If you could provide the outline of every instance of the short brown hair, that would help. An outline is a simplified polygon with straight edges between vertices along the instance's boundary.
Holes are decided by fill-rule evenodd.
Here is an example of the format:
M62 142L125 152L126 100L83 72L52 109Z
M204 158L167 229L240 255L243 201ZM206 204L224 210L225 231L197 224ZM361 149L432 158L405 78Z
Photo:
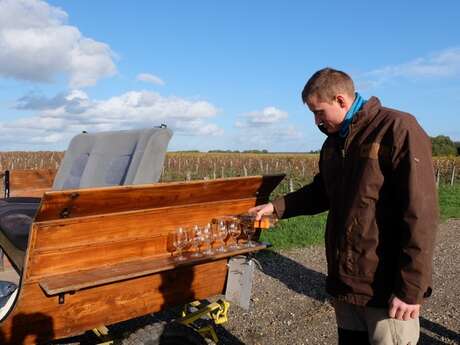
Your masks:
M355 89L354 84L350 76L344 72L330 68L324 68L314 73L307 82L302 92L302 100L305 104L310 96L316 95L321 101L328 102L332 102L337 94L344 93L353 98L355 94Z

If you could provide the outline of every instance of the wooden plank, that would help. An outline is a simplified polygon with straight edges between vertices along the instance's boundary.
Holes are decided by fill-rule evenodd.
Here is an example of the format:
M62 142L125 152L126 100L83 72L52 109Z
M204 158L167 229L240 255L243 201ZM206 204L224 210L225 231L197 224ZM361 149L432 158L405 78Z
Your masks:
M44 192L51 190L52 185L56 174L56 170L52 169L38 169L34 170L12 170L9 172L10 196L34 196L41 197Z
M51 275L98 267L145 258L157 258L170 253L172 234L178 226L205 225L214 217L224 215L244 213L249 208L255 205L256 199L234 200L173 207L99 216L94 216L78 219L69 219L34 224L30 245L27 272L27 279L36 280Z
M42 253L34 253L29 262L29 268L27 272L27 280L34 281L49 275L69 272L73 272L84 269L91 269L123 262L145 258L157 258L163 256L165 252L166 242L163 236L148 240L143 240L115 243L110 243L105 245L101 243L97 246L72 248L60 251L54 251Z
M219 201L135 211L115 213L102 215L58 220L46 222L36 223L38 235L33 247L33 251L63 250L67 248L82 246L92 246L100 242L106 243L150 238L167 234L176 230L178 226L187 227L195 225L204 225L216 217L243 213L256 204L256 198Z
M227 268L227 259L215 261L131 279L79 291L74 294L66 294L64 304L58 304L58 296L48 297L37 283L27 283L22 286L18 302L12 313L5 321L0 324L0 343L12 345L26 345L38 343L46 343L50 340L77 335L101 325L108 325L163 310L169 307L183 304L198 299L205 299L219 294L224 291Z
M269 175L265 176L257 176L195 181L122 186L69 190L63 191L54 191L45 193L41 207L35 221L43 221L68 217L68 218L158 207L174 206L205 202L256 197L259 203L265 202L272 191L284 177L284 175Z
M52 276L40 280L40 285L47 295L56 295L61 293L74 292L83 289L134 278L147 275L166 271L217 260L237 255L245 254L261 250L266 248L268 244L258 243L253 247L244 247L237 249L230 249L229 251L221 253L216 253L212 255L199 257L192 257L190 253L184 253L185 261L178 261L173 257L170 256L153 260L140 260L104 267Z
M43 197L44 193L45 193L52 190L51 188L38 188L34 189L26 189L16 190L18 189L11 190L10 195L12 197L39 197L39 198Z

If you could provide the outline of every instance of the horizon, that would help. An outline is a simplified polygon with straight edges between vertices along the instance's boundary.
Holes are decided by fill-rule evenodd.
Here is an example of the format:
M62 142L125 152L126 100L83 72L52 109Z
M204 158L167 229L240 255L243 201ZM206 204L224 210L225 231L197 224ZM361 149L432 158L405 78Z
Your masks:
M0 110L0 151L64 151L71 137L83 131L100 131L148 127L165 123L175 132L169 147L169 151L266 150L273 152L305 153L319 150L325 137L314 125L313 116L301 102L300 93L309 76L319 69L328 66L340 69L351 75L364 99L376 94L385 106L413 114L431 137L445 135L460 142L460 110L457 104L460 96L460 3L452 0L437 6L425 1L414 5L399 2L371 3L362 0L347 4L339 2L319 3L265 1L221 3L206 1L191 4L177 1L158 3L140 1L133 4L106 1L26 0L1 0L0 5Z

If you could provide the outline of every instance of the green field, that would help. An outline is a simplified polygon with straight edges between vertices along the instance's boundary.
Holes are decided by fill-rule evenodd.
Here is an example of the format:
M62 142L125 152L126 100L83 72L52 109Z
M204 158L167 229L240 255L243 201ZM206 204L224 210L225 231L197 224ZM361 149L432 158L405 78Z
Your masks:
M460 218L460 184L457 184L453 186L445 185L441 185L439 188L439 201L440 205L441 221L444 221L450 218Z
M316 245L324 243L324 232L327 212L316 216L302 216L284 220L281 220L275 228L269 231L262 232L261 240L272 243L274 249L283 249ZM441 220L443 222L450 218L460 218L460 183L453 186L443 185L439 186L439 197Z

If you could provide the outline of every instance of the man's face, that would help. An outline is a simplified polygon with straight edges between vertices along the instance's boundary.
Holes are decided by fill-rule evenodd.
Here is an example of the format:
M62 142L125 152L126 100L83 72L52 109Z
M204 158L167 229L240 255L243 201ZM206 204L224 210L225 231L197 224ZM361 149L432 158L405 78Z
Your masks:
M315 95L311 95L307 101L307 105L310 110L314 114L315 120L316 125L325 130L329 134L335 133L339 131L342 123L348 110L350 106L348 100L342 95L337 95L335 99L330 103L321 100Z

